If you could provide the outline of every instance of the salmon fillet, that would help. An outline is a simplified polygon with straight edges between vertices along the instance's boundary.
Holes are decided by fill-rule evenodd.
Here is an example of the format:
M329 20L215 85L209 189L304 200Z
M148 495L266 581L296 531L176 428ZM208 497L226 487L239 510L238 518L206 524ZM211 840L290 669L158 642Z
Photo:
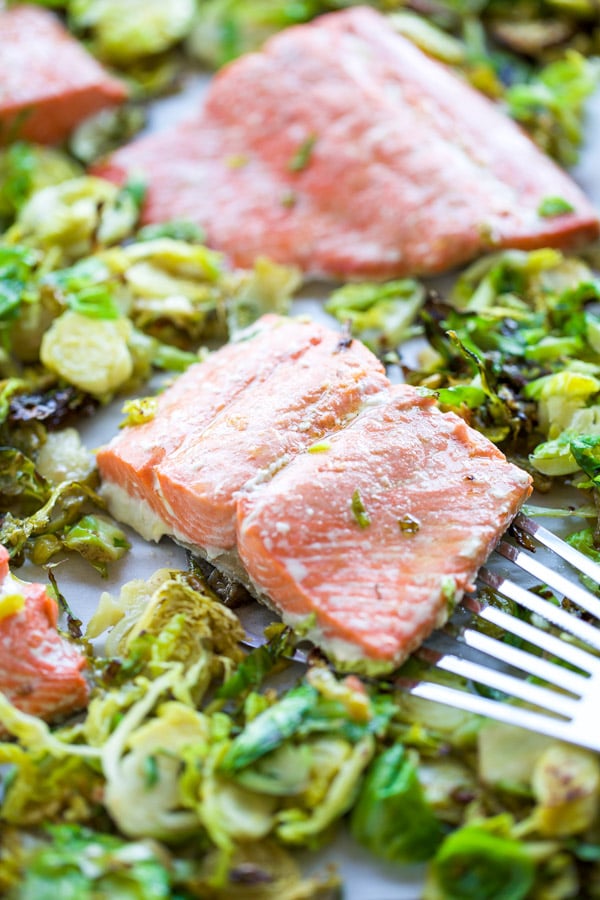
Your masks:
M192 367L159 397L158 413L150 422L125 429L96 454L98 465L113 513L152 540L168 533L187 543L212 550L232 549L235 543L235 497L248 481L267 478L298 452L357 413L368 396L385 388L388 383L383 368L374 355L358 342L343 350L338 333L315 323L264 315L246 341L225 346L202 363Z
M463 593L471 588L475 574L532 489L530 476L507 461L498 449L454 414L440 412L431 398L421 397L415 388L403 385L392 388L388 399L366 411L330 439L330 449L318 455L302 454L262 489L242 496L238 502L238 552L252 582L291 625L315 617L308 634L342 665L373 672L395 668L436 627L442 624Z
M127 92L123 84L110 76L96 60L67 31L52 13L34 6L18 5L5 10L0 9L0 141L18 137L49 144L62 142L80 121L106 107L120 103L126 98Z
M85 658L57 632L58 611L56 602L50 598L42 585L24 582L11 575L8 564L9 554L0 544L0 689L14 705L24 712L50 720L86 706L89 690L82 672L86 665Z
M509 463L494 445L453 414L441 414L433 400L409 386L392 387L375 357L357 340L349 345L335 332L314 323L268 316L259 322L257 332L241 345L229 345L187 372L162 397L154 421L126 429L97 455L105 493L113 514L154 540L166 533L210 558L276 608L291 625L311 623L310 636L342 665L358 670L383 671L397 666L446 615L474 579L477 570L532 489L529 475Z
M267 41L262 52L246 55L223 69L211 82L204 107L194 118L164 133L146 137L117 151L97 172L120 183L133 173L144 176L149 184L145 222L190 218L205 228L209 244L225 252L236 265L249 266L259 254L299 267L309 275L360 279L435 274L457 266L493 248L567 247L598 236L598 215L576 185L497 106L395 32L385 18L369 8L358 7L320 17L310 24L290 28ZM546 219L537 213L543 199L560 195L574 211Z

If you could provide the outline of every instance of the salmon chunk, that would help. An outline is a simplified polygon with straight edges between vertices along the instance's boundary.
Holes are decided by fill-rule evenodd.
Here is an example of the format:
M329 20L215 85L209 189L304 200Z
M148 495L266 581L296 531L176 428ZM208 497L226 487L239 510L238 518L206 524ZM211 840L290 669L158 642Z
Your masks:
M109 75L103 68L67 31L52 13L34 6L18 5L5 10L0 9L0 141L17 137L50 144L62 142L80 121L106 107L120 103L126 98L127 91L122 83Z
M0 544L0 690L13 704L24 712L49 720L84 707L88 698L88 686L82 672L87 662L76 648L61 637L57 630L58 611L56 602L50 598L42 585L24 582L14 577L9 570L9 554Z
M267 42L262 52L247 55L225 67L211 82L203 109L189 121L120 149L97 172L120 183L133 173L145 175L149 188L144 215L147 223L185 217L204 227L210 244L226 253L235 264L248 266L262 253L281 263L298 265L307 275L350 279L439 274L495 248L568 247L598 236L598 220L595 210L575 184L497 106L397 33L383 16L368 8L354 7L284 31ZM547 197L561 197L572 211L553 217L540 216L541 205Z
M319 454L300 454L268 484L238 498L238 551L253 585L266 596L288 624L308 623L310 636L343 666L373 672L393 669L436 627L442 624L463 593L471 588L476 572L531 491L531 477L505 459L501 451L454 414L440 412L432 399L421 396L413 387L403 385L392 388L388 399L362 412L360 416L329 439L329 449Z

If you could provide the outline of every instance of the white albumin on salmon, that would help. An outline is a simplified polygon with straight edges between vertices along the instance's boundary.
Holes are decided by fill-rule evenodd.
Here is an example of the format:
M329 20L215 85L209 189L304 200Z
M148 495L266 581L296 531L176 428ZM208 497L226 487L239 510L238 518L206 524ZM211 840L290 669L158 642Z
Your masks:
M97 454L105 492L114 514L149 538L167 534L211 559L218 567L233 573L291 624L309 626L311 637L342 666L364 672L394 669L447 616L450 608L471 585L477 570L532 489L530 476L508 462L498 449L456 415L440 413L433 400L409 386L391 386L378 360L357 340L348 347L339 334L318 324L269 316L259 322L254 336L224 348L189 370L161 396L157 417L145 425L126 428ZM225 377L228 363L243 358L242 372ZM280 354L269 369L264 356L273 346Z

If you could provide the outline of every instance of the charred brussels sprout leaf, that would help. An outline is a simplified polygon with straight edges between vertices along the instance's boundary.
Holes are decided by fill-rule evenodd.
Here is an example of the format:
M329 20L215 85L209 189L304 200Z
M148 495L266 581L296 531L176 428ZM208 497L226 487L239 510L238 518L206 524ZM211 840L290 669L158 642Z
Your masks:
M111 835L98 833L76 825L62 825L47 829L52 842L34 851L28 859L26 872L18 896L22 900L53 900L57 897L66 898L119 897L129 900L166 900L172 896L169 873L150 845L140 842L133 844Z
M505 97L509 114L525 126L539 146L565 165L572 165L576 160L582 137L581 119L585 101L593 92L598 82L598 69L594 62L586 60L582 55L570 50L564 57L551 63L525 83L518 83L508 89Z
M100 508L104 508L104 502L91 488L82 483L74 481L65 481L52 491L43 506L26 518L17 518L8 511L0 523L0 543L4 545L12 558L21 553L29 539L47 534L57 534L76 520L81 514L83 506L90 500Z
M119 243L131 234L137 225L141 202L140 187L137 183L119 188L104 179L90 176L82 176L37 190L21 208L14 224L5 235L9 243L22 244L36 249L53 252L56 265L68 265L86 256L98 248L111 246Z
M152 359L152 363L156 368L167 371L182 372L199 361L199 356L192 352L186 351L166 343L156 340L154 344L154 351Z
M237 667L233 673L218 690L217 695L218 699L228 699L241 698L248 690L258 688L269 674L274 670L283 657L293 655L295 640L293 633L289 629L278 626L274 626L277 630L268 642L253 649Z
M0 321L16 318L23 297L27 290L29 280L39 260L38 254L33 250L20 246L14 246L0 245Z
M246 52L257 49L272 34L284 28L307 20L328 8L321 0L299 0L291 3L287 0L261 0L251 3L240 0L208 0L199 6L188 44L191 54L202 62L217 67Z
M464 405L469 408L476 409L484 403L486 398L485 392L482 388L475 385L457 385L442 389L437 392L439 402L448 406L457 407Z
M23 141L17 141L0 152L0 226L2 220L9 221L35 191L49 185L56 184L80 174L79 166L66 155L57 149L39 146Z
M98 401L90 395L70 386L40 393L21 393L11 399L9 409L9 419L12 425L18 423L41 422L51 428L59 427L73 417L92 415L98 407Z
M22 514L26 514L39 508L48 499L50 492L50 484L38 473L32 460L15 448L7 447L0 447L0 502L4 511L10 510L14 513L18 511Z
M412 279L401 279L381 285L366 283L346 285L333 292L326 304L326 310L342 322L350 322L351 331L353 335L361 340L372 350L380 355L394 349L403 341L417 333L415 321L425 299L425 289L420 283Z
M600 435L578 435L570 440L570 450L578 465L592 481L596 487L600 486Z
M191 26L195 10L194 0L172 0L167 4L159 0L130 0L125 4L117 0L75 0L69 4L71 22L77 29L91 32L92 47L103 60L122 66L129 66L167 51L186 36Z
M374 853L386 859L397 862L413 862L426 860L432 857L442 837L441 827L427 803L417 776L416 768L403 746L398 744L387 750L376 759L368 772L352 814L351 824L353 836Z
M525 847L518 841L494 835L489 831L475 825L468 825L456 831L446 838L435 857L432 866L433 878L445 900L525 900L534 883L535 866Z
M63 539L63 543L66 549L76 551L87 560L106 578L107 572L107 563L121 558L130 547L129 543L122 530L107 520L94 515L86 515L67 531Z
M140 106L130 103L126 103L119 107L104 109L98 113L86 119L75 129L69 141L69 148L74 156L84 164L88 165L105 156L135 136L143 127L146 121L146 113Z
M224 772L236 772L278 747L288 738L297 732L307 715L317 702L318 694L316 690L308 685L303 684L291 690L279 701L252 720L234 740L223 758L220 768Z

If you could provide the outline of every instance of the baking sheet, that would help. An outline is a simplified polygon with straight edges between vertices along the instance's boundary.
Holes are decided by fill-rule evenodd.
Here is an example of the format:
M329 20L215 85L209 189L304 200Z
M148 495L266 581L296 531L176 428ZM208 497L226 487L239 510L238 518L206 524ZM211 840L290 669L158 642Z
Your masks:
M344 881L344 900L417 900L421 895L423 880L423 868L383 864L355 843L342 829L335 841L319 853L300 854L301 865L307 873L321 870L330 863L335 863ZM119 563L111 565L109 578L105 580L81 559L69 559L61 563L56 573L61 590L77 616L86 621L95 609L101 591L107 590L117 594L122 584L134 578L146 578L160 567L186 568L185 552L166 538L158 544L147 543L126 528L133 549ZM209 76L196 75L188 78L180 94L155 103L150 112L148 130L162 130L190 114L201 102ZM600 178L597 171L600 158L600 91L589 104L587 130L588 138L579 164L574 172L576 179L596 204L600 208ZM122 417L121 409L123 398L102 410L93 420L83 423L79 430L86 446L93 450L114 436ZM327 294L327 285L312 284L305 287L294 304L294 312L331 322L322 309L322 300ZM21 576L45 580L45 574L25 566ZM406 361L410 362L417 348L414 342L402 351ZM545 505L555 505L557 498L546 496L541 501ZM436 281L436 287L447 285L449 280ZM556 522L548 522L549 527L558 526Z

